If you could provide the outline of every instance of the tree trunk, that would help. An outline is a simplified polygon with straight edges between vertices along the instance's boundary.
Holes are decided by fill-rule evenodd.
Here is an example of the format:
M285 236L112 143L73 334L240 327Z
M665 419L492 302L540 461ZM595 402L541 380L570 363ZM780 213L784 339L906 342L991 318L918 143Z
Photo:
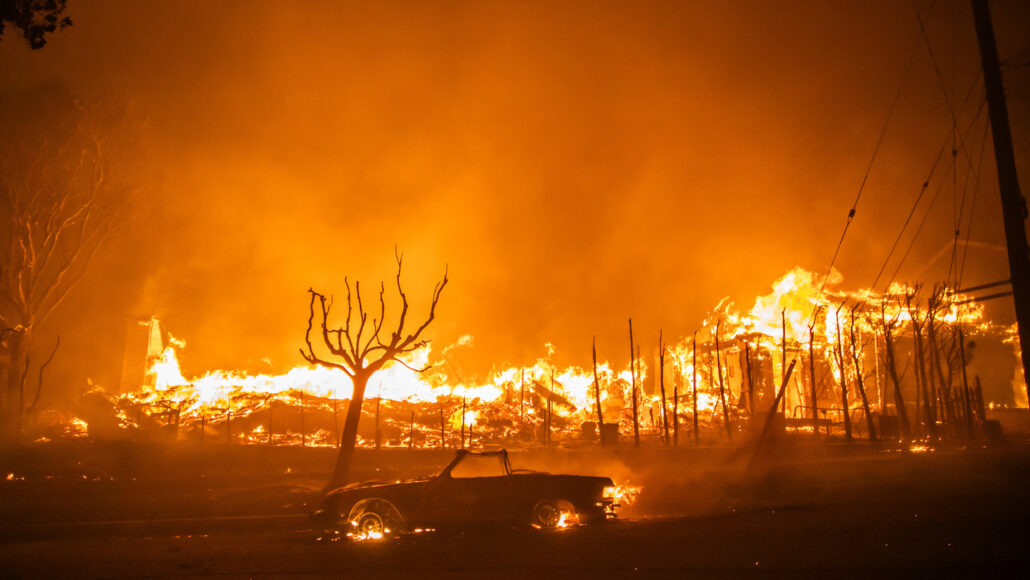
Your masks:
M11 333L7 339L10 356L10 362L8 368L7 384L0 398L0 441L13 441L17 439L20 432L23 400L23 377L27 368L28 361L26 356L29 342L28 330Z
M348 408L334 472L324 491L329 491L348 483L355 450L359 423L361 418L361 410L366 387L370 375L364 374L359 374L353 378L353 392Z

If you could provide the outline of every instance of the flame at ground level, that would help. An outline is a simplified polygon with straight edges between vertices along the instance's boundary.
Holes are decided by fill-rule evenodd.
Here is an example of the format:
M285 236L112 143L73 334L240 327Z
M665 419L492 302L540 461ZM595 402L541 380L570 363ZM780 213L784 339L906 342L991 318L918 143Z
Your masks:
M598 438L598 396L608 435L671 438L692 423L733 433L770 406L790 360L799 362L785 388L781 410L801 430L835 429L850 421L861 431L865 415L897 416L904 408L927 424L967 414L968 387L960 382L963 364L956 331L961 328L967 337L1006 339L1013 332L983 321L982 307L937 286L931 291L894 285L886 294L835 290L842 278L835 270L824 285L822 277L797 267L776 281L770 294L757 298L751 310L742 313L724 299L707 318L697 334L666 347L664 396L652 369L658 364L657 355L637 363L635 386L629 366L617 370L609 361L598 364L598 393L592 368L556 368L549 359L554 347L532 365L502 368L481 381L456 380L443 363L422 374L411 370L435 362L428 346L414 352L401 364L389 364L371 378L366 391L359 440L361 446L424 446L522 442L566 443ZM280 375L255 375L218 369L193 378L184 377L177 360L184 343L174 340L150 366L147 384L142 389L113 398L120 425L127 428L172 427L179 437L222 437L235 442L313 445L334 445L352 388L351 380L340 370L304 365ZM905 404L893 393L888 351L897 359L892 364ZM916 334L923 344L924 357L918 361L911 349ZM914 403L928 400L927 392L936 400L924 411ZM930 379L920 380L913 370L916 361Z

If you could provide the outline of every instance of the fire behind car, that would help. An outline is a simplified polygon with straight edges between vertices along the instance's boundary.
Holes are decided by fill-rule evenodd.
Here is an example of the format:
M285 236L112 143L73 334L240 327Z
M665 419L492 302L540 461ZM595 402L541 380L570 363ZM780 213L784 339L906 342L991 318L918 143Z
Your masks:
M391 483L371 481L346 485L327 493L325 515L338 523L349 522L359 537L370 538L411 530L480 523L528 524L545 529L561 528L574 523L585 524L603 522L616 516L615 487L611 478L570 475L559 475L520 469L512 471L507 451L477 452L460 450L439 475L414 480Z

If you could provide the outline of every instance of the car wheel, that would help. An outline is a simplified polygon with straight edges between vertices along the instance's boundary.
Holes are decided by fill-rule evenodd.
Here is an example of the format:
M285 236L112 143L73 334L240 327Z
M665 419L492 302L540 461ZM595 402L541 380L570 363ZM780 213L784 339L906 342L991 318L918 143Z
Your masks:
M377 539L387 535L404 531L404 522L399 512L389 501L377 498L363 500L354 505L350 511L347 519L355 529L356 534L363 538Z
M546 499L536 503L532 511L532 523L535 527L543 529L554 529L563 528L573 524L578 523L577 513L573 505L569 501L560 499Z

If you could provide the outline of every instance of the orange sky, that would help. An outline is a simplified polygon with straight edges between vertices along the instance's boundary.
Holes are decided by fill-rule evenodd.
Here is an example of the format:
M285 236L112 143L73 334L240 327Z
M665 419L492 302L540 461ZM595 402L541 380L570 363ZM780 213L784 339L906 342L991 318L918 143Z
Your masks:
M452 276L430 335L438 349L469 333L476 343L453 356L466 373L483 374L494 364L530 362L554 343L559 363L588 364L591 335L597 334L600 358L624 363L626 317L633 316L641 342L688 335L723 295L748 304L795 264L822 271L827 266L920 28L907 2L449 2L431 3L70 1L68 12L76 23L33 53L12 33L0 41L0 89L23 88L56 79L84 97L129 100L150 119L149 172L161 179L150 210L110 244L62 313L64 373L78 381L84 373L109 386L117 383L123 327L134 317L159 316L188 346L181 359L188 374L214 367L280 370L299 364L309 287L342 294L345 274L372 284L392 275L394 244L406 252L406 288L419 316L446 264ZM952 123L925 48L922 44L837 265L850 288L870 284ZM976 77L978 61L967 3L940 0L926 19L946 89L962 97ZM934 177L948 182L901 276L942 279L947 260L926 264L952 237L951 169ZM1015 1L993 3L1002 58L1026 61L1030 7ZM1003 245L993 164L987 159L971 239L994 246ZM1006 73L1024 191L1028 143L1026 72L1010 66ZM965 279L974 284L1006 277L1004 254L983 248L971 251ZM1011 316L1008 304L994 307L999 317Z

